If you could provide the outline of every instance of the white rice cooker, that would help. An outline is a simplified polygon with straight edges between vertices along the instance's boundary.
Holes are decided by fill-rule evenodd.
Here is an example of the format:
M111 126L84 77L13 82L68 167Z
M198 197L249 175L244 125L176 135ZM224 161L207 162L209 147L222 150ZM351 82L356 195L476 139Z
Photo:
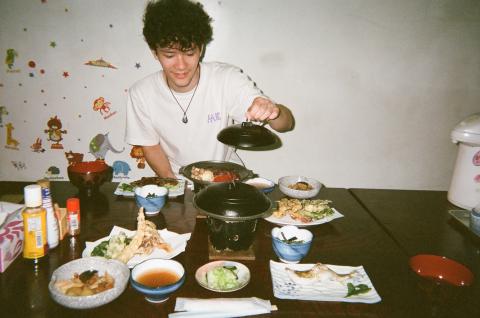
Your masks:
M465 209L470 210L480 203L480 113L475 113L459 123L454 129L451 134L452 141L458 145L458 152L454 170L448 194L448 200L455 205Z

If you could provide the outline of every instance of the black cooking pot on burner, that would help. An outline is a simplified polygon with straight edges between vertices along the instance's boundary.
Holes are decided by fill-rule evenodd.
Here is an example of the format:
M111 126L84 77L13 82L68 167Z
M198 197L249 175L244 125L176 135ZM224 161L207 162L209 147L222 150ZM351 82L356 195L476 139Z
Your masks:
M227 250L231 250L235 251L248 249L254 241L256 227L258 219L269 216L272 203L264 193L253 186L240 182L233 182L231 183L225 183L213 184L202 189L194 195L193 202L194 206L207 216L207 224L211 244L217 251Z

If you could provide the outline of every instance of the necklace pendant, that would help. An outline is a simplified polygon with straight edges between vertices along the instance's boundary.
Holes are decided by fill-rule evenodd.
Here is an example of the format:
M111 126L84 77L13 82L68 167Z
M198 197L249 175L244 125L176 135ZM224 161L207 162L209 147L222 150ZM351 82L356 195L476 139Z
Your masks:
M186 114L185 113L182 119L182 121L184 124L188 123L188 119Z

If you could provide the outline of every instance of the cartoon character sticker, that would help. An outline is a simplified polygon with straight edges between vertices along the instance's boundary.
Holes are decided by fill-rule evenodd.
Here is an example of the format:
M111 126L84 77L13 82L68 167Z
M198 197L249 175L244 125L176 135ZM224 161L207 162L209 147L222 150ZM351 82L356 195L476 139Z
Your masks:
M66 134L68 130L62 130L62 124L60 120L56 115L55 117L51 117L47 123L48 128L43 131L48 134L48 140L53 142L51 146L51 149L63 149L63 145L60 143L63 139L62 134Z
M98 97L93 103L93 110L95 111L99 111L99 113L104 117L102 118L107 119L117 113L116 111L112 112L110 112L110 107L111 103L106 101L105 101L104 97Z
M145 167L145 159L143 151L143 148L140 146L136 145L134 146L133 146L131 150L130 155L132 158L136 159L138 169L144 169Z
M112 165L113 173L115 178L120 178L119 174L122 173L124 177L127 177L128 173L132 170L131 169L127 162L118 160L116 161L114 161Z
M6 50L6 52L5 63L7 67L7 72L12 73L17 73L21 71L18 69L14 69L15 61L15 60L18 56L17 50L10 48Z
M16 169L20 171L20 170L24 170L26 169L26 165L25 162L21 161L11 161L13 165Z
M479 151L473 156L472 161L473 165L478 166L480 166L480 151Z
M50 180L55 179L63 179L62 175L61 177L60 174L60 170L58 167L54 166L50 166L46 171L45 173L45 177Z
M33 152L40 153L46 152L45 151L45 150L42 146L42 139L38 137L37 136L36 141L29 147L31 148Z
M84 154L82 153L75 153L71 151L67 152L65 152L65 156L68 162L68 165L70 165L78 163L83 161Z
M14 127L12 123L8 123L5 125L6 129L6 143L5 148L9 149L18 150L20 150L18 148L19 142L15 139L13 137L13 133Z
M9 113L6 108L5 106L0 106L0 127L3 127L3 116L5 116L9 114Z
M89 153L93 154L97 160L104 160L107 152L110 150L115 153L119 153L123 152L126 148L122 148L122 150L116 150L111 144L109 140L108 133L104 134L98 134L93 138L92 139L89 144Z

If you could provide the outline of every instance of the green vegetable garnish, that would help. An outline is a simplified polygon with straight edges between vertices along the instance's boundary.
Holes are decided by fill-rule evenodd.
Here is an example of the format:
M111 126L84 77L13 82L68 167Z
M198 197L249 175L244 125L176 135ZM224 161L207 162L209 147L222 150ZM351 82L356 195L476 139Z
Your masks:
M223 266L223 268L224 268L231 271L235 276L235 277L238 281L237 268L236 266Z
M108 247L109 241L107 240L108 241L103 241L94 248L91 253L91 256L99 256L104 257Z
M93 256L99 256L107 258L113 258L125 248L130 243L132 239L127 237L122 231L120 234L112 236L109 240L103 241L99 244L95 246L90 255Z
M134 192L134 186L131 185L126 183L122 183L119 188L123 191L126 192Z
M344 297L349 297L355 295L366 293L372 289L365 284L363 284L355 285L351 283L347 283L347 285L348 291L346 296Z
M284 243L289 244L295 244L304 243L304 241L302 240L298 240L297 237L294 236L294 237L287 239L282 231L281 234L283 238L284 239L281 239Z
M88 270L83 272L79 275L80 282L85 283L97 273L99 272L96 270Z

